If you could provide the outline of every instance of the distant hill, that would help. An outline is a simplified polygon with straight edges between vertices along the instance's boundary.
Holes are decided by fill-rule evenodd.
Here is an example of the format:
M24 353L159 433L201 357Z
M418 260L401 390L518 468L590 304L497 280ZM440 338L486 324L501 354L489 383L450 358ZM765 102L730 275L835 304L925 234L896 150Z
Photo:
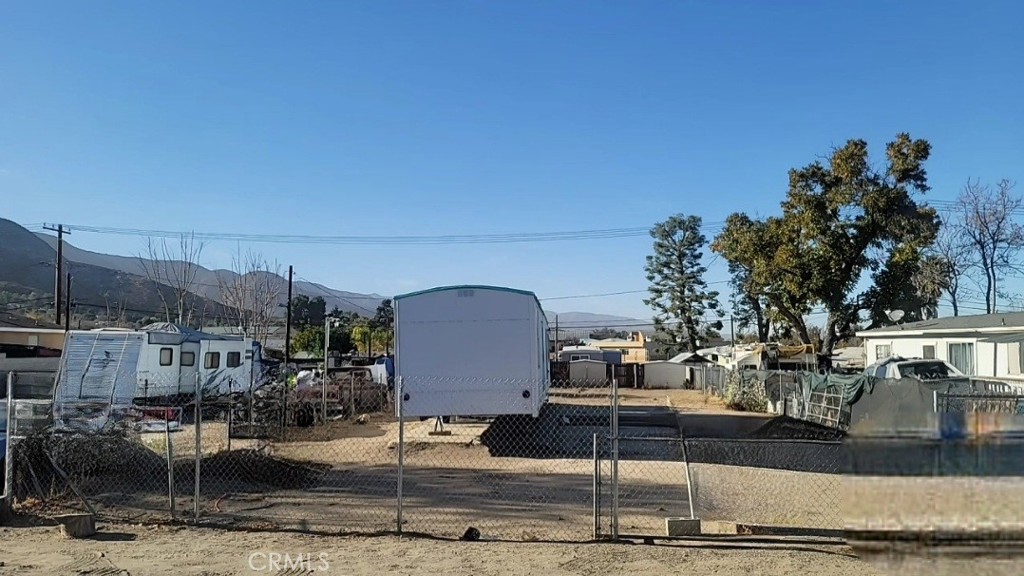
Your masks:
M123 307L129 316L145 316L158 317L163 309L160 293L155 285L143 276L75 260L69 258L66 270L73 274L72 295L80 312L92 310L97 315L105 314L108 308ZM42 239L12 221L0 219L0 291L15 293L40 294L53 298L55 278L54 265L56 257L55 249ZM220 304L197 297L196 308L214 316L220 312ZM32 298L34 306L11 304L22 309L31 307L44 308L49 306L49 302L39 302L37 298ZM170 297L169 290L163 289L164 297Z
M293 295L303 295L313 298L320 296L326 300L328 311L336 307L343 311L355 313L365 316L372 315L385 297L377 294L362 294L332 289L318 284L302 281L293 281ZM155 262L146 258L111 255L88 251L75 247L66 238L64 252L67 260L146 277L146 268L153 269ZM223 303L221 295L221 286L231 284L239 275L234 271L222 269L212 270L201 266L197 269L192 291L198 295L215 302ZM281 305L287 301L287 278L276 274L273 281L278 284ZM51 252L55 250L57 242L56 236L40 233L35 235L50 247ZM184 263L171 261L159 264L174 269L182 270ZM140 256L147 256L145 248L140 244Z
M159 293L146 274L146 269L156 265L154 261L133 256L110 255L81 249L70 243L74 236L65 238L64 255L74 279L73 293L82 308L89 307L102 316L108 305L116 306L118 302L139 314L162 311L163 307ZM25 297L53 296L56 237L45 233L34 234L11 220L0 219L0 290ZM293 294L324 298L328 309L334 308L366 316L372 315L385 296L345 291L297 279L293 284ZM230 283L239 276L233 271L221 269L213 270L199 266L193 286L199 315L205 313L207 324L223 313L221 285ZM649 321L625 317L581 312L557 313L560 326L566 330L576 329L582 332L604 328L651 331L653 327ZM278 284L281 304L286 302L287 280L282 275L272 275L271 281ZM180 269L182 262L160 262L170 270ZM556 312L547 311L548 320L553 326ZM139 242L139 253L145 254L144 244Z

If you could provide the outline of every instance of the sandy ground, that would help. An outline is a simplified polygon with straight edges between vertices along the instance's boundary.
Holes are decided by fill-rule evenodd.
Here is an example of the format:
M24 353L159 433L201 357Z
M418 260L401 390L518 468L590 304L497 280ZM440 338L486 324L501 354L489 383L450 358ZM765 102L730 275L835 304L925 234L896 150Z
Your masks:
M619 406L663 406L685 411L734 414L736 413L726 408L722 399L716 396L706 394L697 390L663 389L647 390L641 389L619 388ZM600 405L610 405L611 388L555 388L548 391L552 401L565 404Z
M771 574L775 575L876 576L872 569L853 556L846 546L823 543L742 543L676 542L651 545L466 542L390 537L366 538L323 537L285 533L260 533L204 529L105 525L95 539L63 540L54 528L0 528L0 575L27 575L190 576L342 574L348 576L384 574L466 576L598 575L683 573L723 575ZM290 569L281 559L277 570L267 564L271 554L311 557L311 562Z

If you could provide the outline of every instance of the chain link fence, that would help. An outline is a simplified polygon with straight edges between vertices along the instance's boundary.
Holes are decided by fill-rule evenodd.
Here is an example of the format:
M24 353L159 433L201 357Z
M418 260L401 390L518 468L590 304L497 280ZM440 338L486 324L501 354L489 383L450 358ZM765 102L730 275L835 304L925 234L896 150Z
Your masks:
M664 536L666 517L691 517L808 528L834 528L836 474L843 466L835 443L780 440L763 441L681 438L677 411L639 395L619 395L617 380L554 381L546 391L547 401L537 416L491 404L492 417L406 415L401 381L393 390L357 367L303 378L289 385L277 380L216 383L193 375L169 378L117 373L103 395L98 385L79 385L63 376L31 427L22 427L24 410L15 410L10 490L21 509L35 512L90 511L105 520L140 522L182 521L265 529L292 529L322 533L422 533L438 536L515 540L582 541L626 534ZM427 390L436 390L435 405L465 406L466 382L425 381ZM477 381L481 390L521 389L524 383L495 380ZM39 390L53 386L51 375L38 380ZM117 386L129 386L135 394L116 393Z
M483 419L442 416L406 419L403 429L402 478L402 508L403 530L455 537L461 536L472 526L485 537L522 540L587 540L593 536L594 470L594 434L608 435L612 424L612 386L608 380L552 382L548 402L536 419L532 414L505 414ZM475 387L481 390L530 389L530 383L497 380L477 382L472 386L438 379L419 383L420 388L443 390L460 389L460 396ZM440 405L465 406L465 400L442 392L434 401ZM500 404L488 407L494 412L516 412L511 406Z

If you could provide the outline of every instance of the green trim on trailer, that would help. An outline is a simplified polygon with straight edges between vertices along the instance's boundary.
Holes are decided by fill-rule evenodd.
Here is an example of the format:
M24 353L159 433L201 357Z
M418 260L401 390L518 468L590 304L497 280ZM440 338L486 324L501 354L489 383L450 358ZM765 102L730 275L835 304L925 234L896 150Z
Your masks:
M482 285L452 285L432 288L394 296L392 300L398 300L421 295L438 292L469 289L490 290L490 291L507 292L533 297L540 309L544 309L535 293L529 291L507 287Z

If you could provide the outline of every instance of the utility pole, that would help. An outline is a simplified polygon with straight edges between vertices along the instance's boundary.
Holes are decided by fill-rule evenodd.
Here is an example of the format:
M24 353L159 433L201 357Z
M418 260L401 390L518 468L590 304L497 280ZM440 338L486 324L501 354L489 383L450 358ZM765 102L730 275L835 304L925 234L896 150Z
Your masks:
M736 354L735 348L736 344L735 331L734 318L730 315L730 324L731 348L731 359L735 362Z
M64 302L65 310L65 332L70 331L72 298L71 296L72 276L69 271L66 276L66 281L65 304Z
M559 338L559 319L557 313L555 316L555 344L554 348L555 356L555 361L560 361Z
M62 296L62 289L63 247L63 237L65 233L70 234L70 231L65 229L63 225L59 224L55 226L46 224L43 228L57 233L57 240L55 272L55 298L54 302L55 310L56 323L60 325L61 319L61 309L64 304Z
M285 365L286 377L290 361L290 344L292 317L292 299L293 277L293 266L289 264L288 278L287 301L286 324L285 360Z

